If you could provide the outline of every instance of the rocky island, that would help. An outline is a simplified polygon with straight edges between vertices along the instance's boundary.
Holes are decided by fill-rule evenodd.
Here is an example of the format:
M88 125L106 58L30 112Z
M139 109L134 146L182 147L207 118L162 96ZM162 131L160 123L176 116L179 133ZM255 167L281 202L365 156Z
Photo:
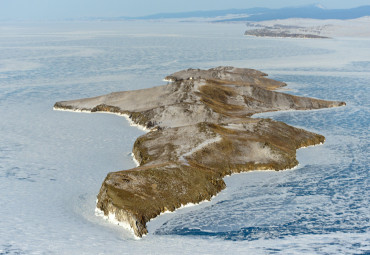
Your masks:
M251 22L246 24L250 29L246 30L244 35L250 36L263 37L269 37L290 38L294 38L317 39L326 39L330 38L321 34L325 27L326 26L309 27L293 25L283 25L281 24L265 25L258 23L253 23Z
M344 102L328 101L285 94L274 90L287 84L267 78L265 73L252 69L228 67L218 67L207 70L187 69L165 77L169 84L142 90L118 92L91 98L57 102L53 108L57 110L65 110L115 113L128 116L133 123L146 127L150 131L138 138L133 147L133 154L139 165L133 169L109 173L103 182L98 197L97 208L107 216L114 217L117 221L129 224L137 237L147 234L146 223L163 212L172 211L188 203L197 203L209 199L226 187L222 178L229 174L255 170L280 170L292 168L297 165L296 150L301 147L323 143L325 138L320 135L290 126L284 123L269 119L251 118L253 114L264 112L286 110L306 110L342 106Z
M245 35L249 36L262 37L268 37L289 38L295 38L314 39L329 39L329 37L317 35L318 34L300 33L295 33L291 32L288 30L283 30L272 28L265 28L261 29L254 29L245 31Z
M364 17L350 20L338 20L332 19L322 20L318 19L296 18L273 20L258 21L254 22L251 21L246 23L247 29L244 34L248 36L264 37L297 38L322 39L327 39L341 37L361 37L368 38L370 35L370 17Z

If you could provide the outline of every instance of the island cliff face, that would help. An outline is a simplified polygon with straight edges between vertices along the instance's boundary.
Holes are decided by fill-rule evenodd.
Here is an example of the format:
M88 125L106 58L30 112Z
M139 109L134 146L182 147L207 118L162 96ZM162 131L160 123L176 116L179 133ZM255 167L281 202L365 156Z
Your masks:
M222 178L229 174L255 170L281 170L291 168L297 165L296 150L301 147L323 143L325 139L323 136L290 126L284 123L267 119L250 118L255 113L284 110L306 110L342 106L345 102L329 101L295 96L272 91L287 84L269 79L264 73L251 69L228 67L218 67L207 70L191 69L178 72L166 77L171 82L166 85L142 90L119 92L92 98L58 102L54 105L54 109L97 112L110 112L127 115L135 123L150 129L148 133L138 138L133 146L133 155L140 165L133 169L109 173L103 183L98 196L97 207L107 215L114 215L116 220L128 223L134 231L135 235L140 237L147 234L146 223L164 211L172 211L188 203L197 203L209 199L226 187Z

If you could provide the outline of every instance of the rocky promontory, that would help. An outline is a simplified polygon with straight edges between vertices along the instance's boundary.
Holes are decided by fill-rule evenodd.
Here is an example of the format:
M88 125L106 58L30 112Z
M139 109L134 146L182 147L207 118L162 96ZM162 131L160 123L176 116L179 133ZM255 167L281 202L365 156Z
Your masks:
M111 112L128 116L136 124L146 127L150 131L136 140L133 149L133 155L140 165L133 169L109 173L103 183L99 193L97 207L106 215L114 215L115 219L129 224L134 231L135 235L141 237L147 233L146 223L166 210L172 211L188 203L197 203L209 199L226 187L222 178L229 174L254 170L281 170L291 168L297 165L296 150L301 147L323 143L325 139L323 136L290 126L284 123L267 119L250 118L256 113L285 110L306 110L342 106L344 102L328 101L285 94L274 90L287 84L269 79L265 73L251 69L228 67L218 67L207 70L188 69L170 75L165 78L169 83L165 85L142 90L118 92L91 98L57 102L53 107L58 110L67 110L97 112Z

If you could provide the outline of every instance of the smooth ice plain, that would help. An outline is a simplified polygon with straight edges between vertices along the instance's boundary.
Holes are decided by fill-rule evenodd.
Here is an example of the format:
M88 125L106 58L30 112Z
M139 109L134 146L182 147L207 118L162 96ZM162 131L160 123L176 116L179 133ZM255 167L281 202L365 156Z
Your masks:
M0 30L0 254L223 254L227 253L280 254L338 254L351 253L364 254L370 252L369 190L370 40L362 38L339 38L328 40L279 39L243 37L244 24L151 23L141 22L62 22L56 23L0 23ZM125 118L108 114L94 114L53 111L52 106L56 101L95 96L116 91L139 89L164 84L163 79L168 74L187 68L208 68L220 65L254 68L268 73L270 77L289 83L284 89L293 94L348 102L346 107L316 111L271 113L261 115L322 134L327 137L324 145L298 150L299 165L296 169L279 172L269 171L244 173L226 178L227 188L210 201L162 215L149 223L149 235L137 241L130 232L95 216L95 201L101 184L108 172L136 167L131 155L132 144L144 132L129 125Z

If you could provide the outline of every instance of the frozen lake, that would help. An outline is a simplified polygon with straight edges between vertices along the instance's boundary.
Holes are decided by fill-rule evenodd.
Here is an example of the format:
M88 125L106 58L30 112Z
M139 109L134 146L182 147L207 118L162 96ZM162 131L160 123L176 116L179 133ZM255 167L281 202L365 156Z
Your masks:
M147 23L143 22L66 22L41 24L31 23L0 23L0 254L240 254L249 252L255 254L341 254L348 253L365 254L370 252L369 126L370 120L370 39L343 38L327 40L275 39L244 37L244 24ZM143 132L129 125L124 118L108 114L90 114L52 111L53 104L57 101L95 96L116 91L146 88L164 84L162 80L168 74L187 68L210 68L221 65L253 68L266 72L271 77L288 83L287 93L324 99L346 101L346 107L316 111L271 113L261 115L322 134L327 138L324 145L298 150L299 165L297 169L279 172L270 171L244 173L226 178L227 188L211 201L161 216L149 223L149 235L137 241L130 232L105 221L94 214L96 196L107 173L136 167L130 154L134 142Z

